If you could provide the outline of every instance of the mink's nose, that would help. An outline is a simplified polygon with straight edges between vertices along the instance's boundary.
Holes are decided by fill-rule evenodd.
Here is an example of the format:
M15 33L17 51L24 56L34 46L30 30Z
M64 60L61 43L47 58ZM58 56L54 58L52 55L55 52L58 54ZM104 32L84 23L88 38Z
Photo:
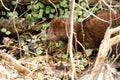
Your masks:
M47 36L47 40L50 41L52 41L54 39L53 35L49 34Z
M49 41L50 41L50 38L48 34L46 39Z
M47 36L47 40L50 41L58 41L58 38L54 35L48 34Z

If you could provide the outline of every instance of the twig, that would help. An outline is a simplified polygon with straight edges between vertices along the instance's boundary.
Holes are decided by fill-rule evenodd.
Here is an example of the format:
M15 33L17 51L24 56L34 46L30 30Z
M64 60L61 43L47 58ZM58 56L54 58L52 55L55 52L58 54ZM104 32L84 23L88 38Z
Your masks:
M0 0L0 1L2 5L6 10L10 11L10 9L5 6L2 0Z
M31 10L33 3L31 3L29 8L18 17L21 17L29 11Z
M120 57L120 52L111 63L112 64L114 64L116 60Z
M98 57L97 58L94 66L89 79L87 80L97 80L100 75L102 68L106 67L105 66L105 60L108 54L108 52L112 46L120 42L120 35L118 35L110 39L110 37L112 34L113 33L119 32L120 30L120 26L112 29L110 29L108 28L106 31L104 38L99 48Z
M16 4L14 9L13 12L14 13L18 5L19 1L17 0L16 0Z
M54 9L55 7L56 15L58 15L58 13L56 5L50 0L47 0L53 5Z
M20 37L15 24L15 19L13 19L13 25L15 26L13 26L16 32L19 44L19 49L20 47L21 48L21 42ZM20 57L22 57L22 54L21 49L20 49Z
M91 11L91 12L94 11L95 7L96 8L100 1L98 1L94 6ZM87 15L84 19L85 20L89 18L91 14Z
M68 51L69 49L70 58L71 62L72 72L71 80L72 80L76 79L74 78L75 74L75 66L74 61L72 47L73 49L72 41L73 43L73 29L74 21L73 23L74 10L75 4L75 0L71 0L71 4L70 8L71 6L70 15L70 24L71 22L70 29L70 36L69 41L69 45L68 49L69 47Z
M111 10L115 13L117 12L112 8L111 8L110 4L109 6L107 2L104 1L106 0L101 0L101 2L102 2ZM110 1L111 1L112 0L110 0Z
M91 12L89 11L85 8L77 4L76 5L91 15L100 20L104 22L109 23L109 21L105 20L101 18L100 18Z
M18 47L14 46L2 45L0 45L0 48L7 47L18 49L20 50L21 49L23 51L26 51L23 49ZM25 52L27 52L31 54L32 55L37 56L34 52L28 51Z
M21 43L19 34L15 25L15 19L13 19L13 25L15 26L13 26L16 32L19 44L19 49L20 47L21 48ZM19 1L17 0L16 0L16 4L14 9L13 12L14 14L15 12L15 11L18 5ZM22 54L21 49L20 49L20 57L22 57Z
M15 59L6 53L5 54L5 50L0 50L0 54L1 58L9 62L11 63L9 64L12 64L18 71L19 72L25 74L23 75L28 75L30 72L31 71L27 68L23 66Z
M120 31L120 26L118 26L118 27L110 29L109 33L110 31L110 35L114 34Z
M120 42L120 35L118 35L110 39L111 44L112 42L111 46L112 46Z

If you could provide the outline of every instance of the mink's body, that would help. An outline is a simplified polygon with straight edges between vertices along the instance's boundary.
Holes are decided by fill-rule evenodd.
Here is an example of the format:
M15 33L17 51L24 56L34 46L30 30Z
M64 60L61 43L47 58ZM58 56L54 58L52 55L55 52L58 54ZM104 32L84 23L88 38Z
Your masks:
M111 24L100 20L94 17L89 18L89 19L82 22L83 23L75 22L74 23L74 32L76 33L77 39L80 42L84 45L85 45L85 48L89 48L93 49L98 48L104 36L104 34L107 28L110 27L114 27L112 28L119 26L120 26L120 13L114 14L113 11L111 15L112 19ZM63 18L56 18L52 20L49 26L48 32L48 36L47 39L51 41L57 41L61 40L66 43L67 43L68 39L66 32L67 30L69 36L70 20L71 19ZM97 14L96 15L96 16L109 22L110 22L110 16L109 11L104 11L102 12L101 12ZM78 48L78 51L82 51L82 49L78 44L77 50ZM84 39L83 36L83 32L84 34ZM73 46L75 47L74 43ZM73 43L75 42L74 40ZM120 53L120 48L119 51Z

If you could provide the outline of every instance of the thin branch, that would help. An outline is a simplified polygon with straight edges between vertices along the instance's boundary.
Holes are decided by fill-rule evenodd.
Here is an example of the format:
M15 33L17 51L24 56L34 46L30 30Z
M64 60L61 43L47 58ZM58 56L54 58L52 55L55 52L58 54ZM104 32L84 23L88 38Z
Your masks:
M20 47L21 48L21 42L19 34L15 24L15 19L13 19L13 22L14 26L13 26L16 32L19 44L19 49ZM22 54L21 49L20 49L20 57L22 57Z
M120 35L118 35L110 39L110 43L112 43L111 46L112 46L120 42Z
M9 47L15 49L13 48L21 50L20 49L23 51L30 53L31 55L38 56L33 52L29 51L25 51L24 49L14 46L2 45L0 45L0 48L7 47Z
M115 33L120 32L120 26L118 26L118 27L110 29L110 35Z
M27 68L21 65L17 60L6 53L5 54L5 50L0 50L0 57L5 60L7 61L15 67L18 71L19 72L25 74L23 75L28 75L30 72L31 71Z
M100 20L104 22L109 23L109 21L105 20L101 18L100 18L91 12L89 11L85 8L77 4L76 5L91 15Z
M111 8L110 4L109 6L107 2L104 1L106 0L101 0L101 2L102 2L111 10L115 13L117 12L112 8ZM110 1L111 1L112 0L110 0Z
M58 14L58 13L56 5L50 0L48 0L53 6L54 7L56 12L56 17Z
M0 0L1 3L4 8L8 11L10 11L10 9L5 6L2 0Z
M106 31L104 38L99 48L99 50L97 58L94 66L89 79L87 80L97 80L100 75L102 68L104 68L106 64L105 65L105 60L108 54L108 52L112 46L120 42L120 35L114 36L116 37L110 38L110 37L112 34L113 33L119 32L120 30L120 26L112 29L108 28ZM116 32L113 32L114 31Z
M70 29L70 36L69 41L69 45L68 49L69 47L68 51L69 49L70 58L71 62L72 72L71 80L72 80L76 79L74 78L75 74L75 67L73 55L73 50L72 52L73 44L72 46L73 40L73 29L74 21L73 23L74 10L75 4L75 0L71 0L71 4L70 8L71 6L70 15L70 24L71 22Z

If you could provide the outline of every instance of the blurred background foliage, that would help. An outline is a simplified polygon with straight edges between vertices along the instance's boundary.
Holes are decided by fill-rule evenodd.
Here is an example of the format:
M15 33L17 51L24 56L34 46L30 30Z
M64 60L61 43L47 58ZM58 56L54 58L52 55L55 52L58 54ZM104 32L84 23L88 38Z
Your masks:
M7 11L3 9L4 10L1 10L0 14L0 18L5 18L14 19L16 17L23 17L28 20L34 24L43 20L44 19L48 20L48 21L56 17L65 17L69 18L70 11L70 7L69 0L52 0L51 1L52 4L50 4L49 0L36 0L34 1L30 1L29 3L23 4L17 4L17 7L15 11L14 10L15 5L16 7L16 1L12 1L8 4L12 7L10 7L10 11ZM76 1L76 2L77 6L76 4L75 9L74 20L80 22L81 22L86 19L90 16L89 13L88 13L84 10L79 7L80 6L84 8L93 13L95 13L99 11L105 9L100 5L96 5L92 6L89 4L90 0L80 0L80 1L79 4L77 1L79 1L79 0L77 0ZM114 5L114 9L117 11L120 11L120 5L119 5L120 3L116 3L118 4ZM53 3L52 2L52 1L55 2ZM56 4L54 4L54 3L58 3ZM14 11L14 13L12 12Z

